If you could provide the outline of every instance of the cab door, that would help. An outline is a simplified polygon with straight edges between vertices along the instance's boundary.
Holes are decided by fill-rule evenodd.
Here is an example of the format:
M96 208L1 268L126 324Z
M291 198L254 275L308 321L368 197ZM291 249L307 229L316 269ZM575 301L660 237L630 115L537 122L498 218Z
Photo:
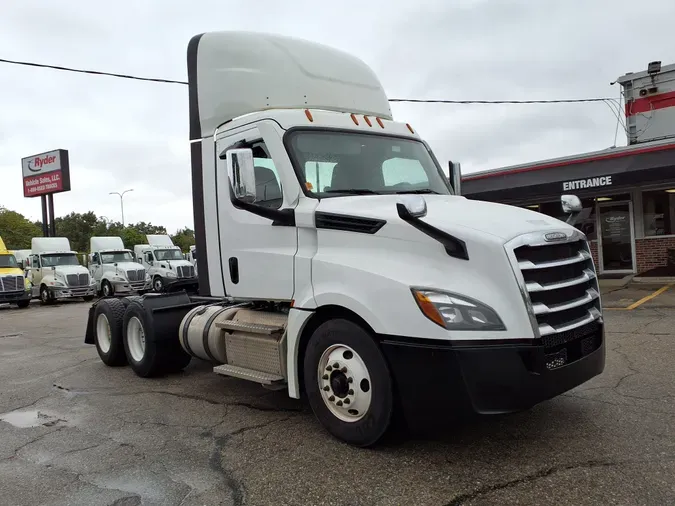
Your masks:
M283 181L279 163L279 150L284 153L280 138L273 130L256 125L216 140L216 167L217 215L220 250L220 264L225 294L232 296L272 300L292 300L294 292L294 258L298 246L297 231L293 222L264 217L251 211L236 207L232 200L226 159L221 157L229 147L247 147L253 149L256 183L255 206L269 210L290 210L292 197Z
M32 284L33 295L38 295L39 293L40 286L43 276L41 263L39 255L30 255L29 258L30 265L27 273L30 280Z

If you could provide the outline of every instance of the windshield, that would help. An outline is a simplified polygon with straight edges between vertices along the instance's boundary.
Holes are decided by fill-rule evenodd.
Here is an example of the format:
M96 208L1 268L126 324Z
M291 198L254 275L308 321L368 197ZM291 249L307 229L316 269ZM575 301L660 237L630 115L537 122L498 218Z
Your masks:
M50 254L41 256L41 263L42 267L52 267L59 266L76 265L80 265L77 258L75 254L63 253L65 254Z
M160 261L163 260L182 260L183 258L181 251L177 249L168 249L164 250L160 249L159 250L155 250L154 254L156 259Z
M101 253L101 264L109 264L125 262L134 262L131 252L127 251L118 251L116 252L107 252Z
M431 193L448 195L452 193L447 181L424 144L420 141L387 136L331 131L315 131L299 130L289 134L288 147L291 155L295 160L301 181L313 196L323 197L353 194Z
M0 255L0 268L17 268L18 264L14 255Z

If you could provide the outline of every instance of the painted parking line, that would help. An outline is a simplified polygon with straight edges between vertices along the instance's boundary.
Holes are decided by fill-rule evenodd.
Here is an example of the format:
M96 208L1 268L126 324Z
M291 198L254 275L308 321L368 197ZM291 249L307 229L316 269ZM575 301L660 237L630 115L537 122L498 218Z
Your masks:
M603 310L631 310L635 309L646 302L653 299L666 291L675 284L671 283L663 286L657 290L650 294L644 297L625 308L603 308Z

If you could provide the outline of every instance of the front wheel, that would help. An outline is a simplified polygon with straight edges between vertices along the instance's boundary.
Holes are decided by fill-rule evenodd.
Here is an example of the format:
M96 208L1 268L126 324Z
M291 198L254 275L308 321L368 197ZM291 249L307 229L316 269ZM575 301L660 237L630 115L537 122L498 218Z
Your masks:
M159 276L155 276L153 280L153 290L156 292L162 292L164 287L163 279Z
M22 308L21 309L29 307L30 303L30 300L20 300L22 301L18 301L17 304L18 308Z
M353 322L341 318L325 322L316 329L310 338L304 358L304 383L309 402L317 418L332 435L350 444L361 447L371 446L378 442L389 428L393 416L394 406L393 384L387 364L377 344L367 331Z
M113 295L114 291L112 285L106 280L104 280L101 285L101 292L103 297L109 297Z
M40 289L40 301L42 305L44 305L51 304L54 300L52 295L50 291L46 285L42 285Z

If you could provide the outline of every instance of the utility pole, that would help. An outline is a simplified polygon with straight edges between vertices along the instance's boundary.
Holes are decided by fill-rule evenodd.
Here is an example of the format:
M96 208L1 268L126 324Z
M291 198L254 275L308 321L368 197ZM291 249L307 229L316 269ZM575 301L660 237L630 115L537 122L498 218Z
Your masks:
M121 211L122 221L122 225L124 228L124 217L123 200L123 196L128 192L133 191L133 189L129 189L122 192L123 193L115 192L111 192L108 194L113 195L118 195L120 198Z

